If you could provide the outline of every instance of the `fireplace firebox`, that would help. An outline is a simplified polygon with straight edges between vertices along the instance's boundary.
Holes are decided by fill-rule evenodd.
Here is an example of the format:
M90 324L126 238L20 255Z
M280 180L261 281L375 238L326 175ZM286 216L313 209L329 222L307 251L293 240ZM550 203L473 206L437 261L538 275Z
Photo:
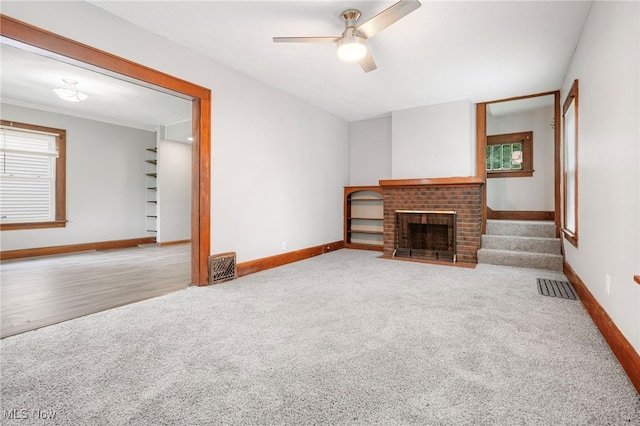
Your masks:
M456 262L456 211L429 211L395 210L395 244L393 257L412 258Z

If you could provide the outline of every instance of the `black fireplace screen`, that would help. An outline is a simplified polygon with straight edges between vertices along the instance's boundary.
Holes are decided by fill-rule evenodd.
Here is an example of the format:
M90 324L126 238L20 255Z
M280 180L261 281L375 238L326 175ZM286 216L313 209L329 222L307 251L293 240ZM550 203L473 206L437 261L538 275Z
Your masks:
M395 243L394 256L456 262L456 211L417 211L397 210L395 214Z

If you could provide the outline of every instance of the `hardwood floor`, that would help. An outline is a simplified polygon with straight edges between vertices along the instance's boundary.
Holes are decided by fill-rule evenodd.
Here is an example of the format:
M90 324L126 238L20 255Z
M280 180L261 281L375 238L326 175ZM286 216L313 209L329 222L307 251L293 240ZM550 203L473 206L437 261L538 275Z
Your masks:
M160 247L149 245L127 249L85 252L35 258L4 261L0 264L1 292L1 315L0 337L6 337L60 322L173 292L187 287L190 282L190 243Z

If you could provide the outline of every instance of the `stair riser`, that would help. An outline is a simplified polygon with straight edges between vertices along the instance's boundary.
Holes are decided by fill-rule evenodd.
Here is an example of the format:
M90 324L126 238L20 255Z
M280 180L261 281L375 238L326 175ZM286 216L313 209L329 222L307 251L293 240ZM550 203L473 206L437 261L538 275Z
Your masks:
M554 254L561 255L561 243L560 239L535 239L503 236L491 235L482 235L482 248L501 250L521 251L525 252Z
M552 270L561 272L563 269L563 261L562 256L542 255L533 253L517 252L493 252L482 249L478 251L478 262L482 264L489 264L507 266L523 267L528 268Z
M528 237L551 238L555 238L555 226L553 223L545 224L516 223L510 222L505 222L487 221L486 234L491 235L503 235Z

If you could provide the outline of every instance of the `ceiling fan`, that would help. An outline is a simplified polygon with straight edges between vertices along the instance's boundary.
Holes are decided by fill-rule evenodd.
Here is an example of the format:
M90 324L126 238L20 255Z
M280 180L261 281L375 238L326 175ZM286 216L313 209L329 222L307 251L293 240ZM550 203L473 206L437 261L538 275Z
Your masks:
M372 37L384 29L410 13L420 7L421 3L417 0L401 0L358 26L357 22L361 14L357 9L350 9L343 11L341 15L345 22L345 29L342 35L333 37L273 37L274 42L330 43L336 43L338 47L337 52L339 58L348 62L358 62L365 72L374 71L377 67L369 50L366 46L366 40Z

